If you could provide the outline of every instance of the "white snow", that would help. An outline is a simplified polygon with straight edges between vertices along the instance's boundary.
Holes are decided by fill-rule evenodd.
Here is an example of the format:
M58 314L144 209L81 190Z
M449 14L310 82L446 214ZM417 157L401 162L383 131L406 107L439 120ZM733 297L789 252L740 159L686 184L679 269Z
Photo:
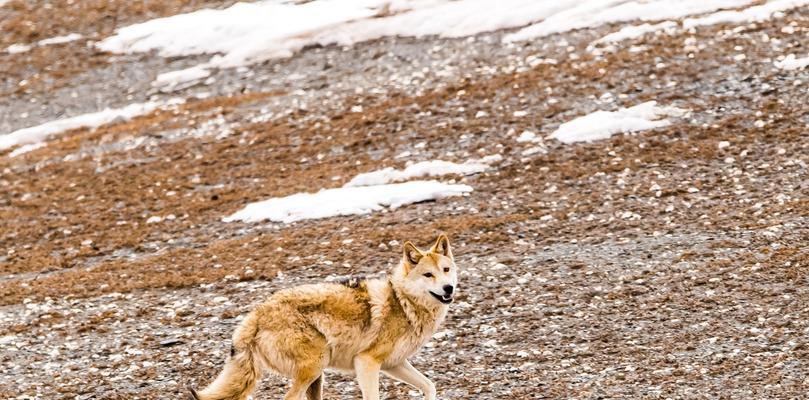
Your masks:
M129 119L149 113L159 108L182 103L184 101L177 99L172 99L167 101L159 101L131 104L122 108L114 109L108 108L98 112L81 115L69 118L51 121L40 125L22 129L0 136L0 151L14 146L42 142L50 135L78 128L94 128L121 119Z
M31 47L30 45L20 44L12 44L6 48L6 52L10 54L14 54L23 53L28 51L32 48Z
M35 150L46 146L44 142L28 144L18 147L7 155L12 158Z
M433 177L451 174L468 175L479 173L484 171L489 168L490 163L482 160L471 160L461 164L440 160L431 160L416 163L408 166L405 169L401 170L388 167L381 170L360 174L344 185L344 187L371 186L404 181L413 178L424 177L429 176Z
M80 39L84 36L74 33L72 34L64 35L41 40L34 45L26 44L13 44L6 48L6 52L10 54L15 54L22 53L30 51L33 47L40 46L45 46L66 43Z
M576 6L580 0L539 1L533 0L503 0L494 4L489 0L319 0L300 4L272 2L238 3L224 10L207 9L149 21L119 29L116 34L98 43L99 49L120 53L146 52L156 49L161 56L183 56L195 54L218 54L197 67L205 69L237 67L274 58L288 57L308 45L352 44L388 36L414 36L437 35L445 37L460 37L487 31L520 26L543 19Z
M552 133L551 137L568 144L578 142L599 140L608 138L617 133L626 133L652 129L670 125L670 121L661 117L668 116L681 116L685 110L673 107L658 107L655 101L650 101L628 108L623 108L613 112L605 111L598 111L575 119L559 126L557 130Z
M699 26L712 25L722 23L742 23L762 21L772 18L776 13L788 10L809 4L809 0L774 0L764 4L747 8L739 11L721 11L702 17L685 19L682 26L687 29Z
M157 87L161 87L167 90L179 89L190 83L206 78L211 75L211 71L200 66L195 66L190 68L159 74L152 83L152 86Z
M522 41L577 29L595 27L606 24L636 20L666 22L628 27L601 39L605 42L621 40L657 30L669 29L676 23L668 20L750 5L755 0L563 0L549 1L527 0L385 0L319 0L301 3L272 1L236 4L223 10L207 9L153 20L119 29L116 34L96 44L100 49L118 53L146 52L155 50L162 56L183 56L199 54L212 54L211 60L186 70L161 74L154 86L176 85L201 79L207 69L239 67L275 58L289 57L308 45L348 45L389 36L422 36L461 37L494 30L526 26L517 32L504 36L504 42ZM805 3L809 0L775 0L769 3L747 9L756 14L773 9L784 9ZM736 11L713 13L727 18Z
M614 43L629 39L640 37L648 33L649 33L676 28L679 25L673 21L666 21L656 24L650 24L646 23L639 25L633 25L624 27L618 31L606 35L591 44Z
M287 223L308 219L318 219L336 216L367 214L387 207L394 209L408 204L430 200L462 195L473 191L469 185L447 184L436 181L411 181L409 182L374 186L346 187L331 189L324 189L315 193L300 193L285 197L275 198L249 204L239 211L223 219L224 222L242 221L247 222L257 222L265 220Z
M504 41L508 42L528 40L573 30L598 26L610 23L635 20L652 21L681 18L686 16L709 12L725 8L731 8L743 6L752 2L752 0L681 0L677 1L663 0L635 1L617 1L589 0L580 2L575 6L555 14L538 23L530 25L514 33L505 36Z
M39 46L43 46L66 43L78 40L83 37L81 34L73 33L67 35L54 37L46 39L40 40L38 43Z
M238 67L274 58L288 57L308 45L349 45L388 36L424 36L461 37L484 32L530 25L504 37L506 42L527 40L572 30L634 20L655 21L674 19L748 5L755 0L564 0L548 1L526 0L504 0L494 3L489 0L320 0L301 3L269 1L238 3L226 9L207 9L153 20L119 29L116 34L96 44L100 49L118 53L146 52L155 50L162 56L183 56L199 54L217 54L208 61L185 71L174 71L160 76L154 85L175 85L200 79L206 69ZM768 3L739 11L721 11L702 18L688 19L686 27L719 22L766 19L774 12L807 4L808 0L774 0ZM645 24L623 29L600 40L604 42L620 40L671 27L674 22L667 21L653 25Z
M775 61L774 64L776 67L785 70L795 70L802 69L809 65L809 57L800 58L796 58L795 54L790 54L781 61Z
M341 0L320 0L298 5L273 2L239 3L222 10L207 9L153 20L119 29L117 34L102 41L97 46L103 50L120 53L143 52L157 49L161 56L178 56L221 53L222 57L216 57L212 64L224 66L234 66L264 59L289 56L295 50L312 42L310 38L321 30L356 19L372 17L380 11L383 2L378 0L345 1Z
M142 52L157 49L162 56L223 53L223 57L214 62L219 66L242 65L250 60L259 61L270 58L287 56L305 46L312 44L349 44L381 37L399 35L409 36L440 35L446 37L460 37L493 30L527 24L574 6L579 1L567 0L549 2L530 0L503 0L495 6L488 0L398 0L320 0L299 4L270 2L238 3L229 8L221 10L208 9L149 21L120 29L116 35L108 38L98 44L99 48L113 52Z

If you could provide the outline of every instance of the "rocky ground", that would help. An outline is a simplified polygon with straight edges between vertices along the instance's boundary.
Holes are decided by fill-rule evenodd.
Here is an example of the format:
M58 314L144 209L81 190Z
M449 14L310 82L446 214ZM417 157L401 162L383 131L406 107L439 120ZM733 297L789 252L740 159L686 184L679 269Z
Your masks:
M461 270L461 290L445 326L412 361L436 382L441 399L625 398L796 399L807 395L809 349L809 69L786 71L773 67L776 57L809 49L809 10L796 10L771 21L741 25L720 25L631 40L597 54L586 48L591 41L615 29L609 25L506 47L500 31L459 40L390 38L353 46L311 48L292 58L217 73L207 82L165 94L149 86L158 73L196 64L196 57L166 60L152 55L115 56L90 50L86 42L106 37L116 26L203 7L224 7L231 2L205 1L144 2L163 6L127 9L142 2L87 2L82 13L67 1L51 4L61 17L49 20L54 34L83 33L83 41L34 49L23 55L0 54L2 133L57 118L153 98L180 97L187 103L95 129L78 129L49 140L46 146L14 158L0 150L0 398L84 399L181 398L187 385L203 386L219 370L230 348L229 334L249 308L282 287L386 271L397 261L403 239L425 246L441 231L449 234ZM220 220L252 201L342 185L357 174L416 160L442 159L458 162L500 153L504 160L485 173L452 179L475 187L471 195L417 204L373 214L293 223L225 223ZM594 142L568 145L545 137L562 123L590 112L631 106L649 100L690 110L668 127ZM20 0L0 6L0 47L42 39L26 29L43 11ZM326 399L358 399L359 391L349 377L327 376ZM287 382L270 375L262 383L256 399L280 398ZM418 393L383 378L386 399L414 398ZM527 130L541 139L527 144L515 139Z

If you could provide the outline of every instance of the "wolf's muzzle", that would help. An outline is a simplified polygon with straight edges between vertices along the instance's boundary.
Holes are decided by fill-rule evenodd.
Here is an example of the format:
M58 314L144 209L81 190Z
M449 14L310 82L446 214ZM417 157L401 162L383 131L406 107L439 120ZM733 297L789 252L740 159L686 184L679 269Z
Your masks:
M452 303L453 299L453 298L452 294L439 295L431 291L429 291L430 294L443 304L448 304Z

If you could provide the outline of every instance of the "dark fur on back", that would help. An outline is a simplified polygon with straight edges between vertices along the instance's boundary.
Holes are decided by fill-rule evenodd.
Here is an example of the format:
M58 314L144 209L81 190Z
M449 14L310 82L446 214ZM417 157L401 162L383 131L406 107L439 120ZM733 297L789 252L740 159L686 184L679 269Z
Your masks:
M359 288L363 286L368 279L364 276L358 277L353 277L342 279L336 282L337 284L348 287L348 288L355 289Z

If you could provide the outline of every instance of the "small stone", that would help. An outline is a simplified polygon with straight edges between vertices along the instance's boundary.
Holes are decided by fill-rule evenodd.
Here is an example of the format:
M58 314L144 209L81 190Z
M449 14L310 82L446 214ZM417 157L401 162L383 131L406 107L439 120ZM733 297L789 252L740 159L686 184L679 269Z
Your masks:
M158 344L162 347L168 347L183 343L182 340L175 338L170 338L172 339L167 339L160 342Z

